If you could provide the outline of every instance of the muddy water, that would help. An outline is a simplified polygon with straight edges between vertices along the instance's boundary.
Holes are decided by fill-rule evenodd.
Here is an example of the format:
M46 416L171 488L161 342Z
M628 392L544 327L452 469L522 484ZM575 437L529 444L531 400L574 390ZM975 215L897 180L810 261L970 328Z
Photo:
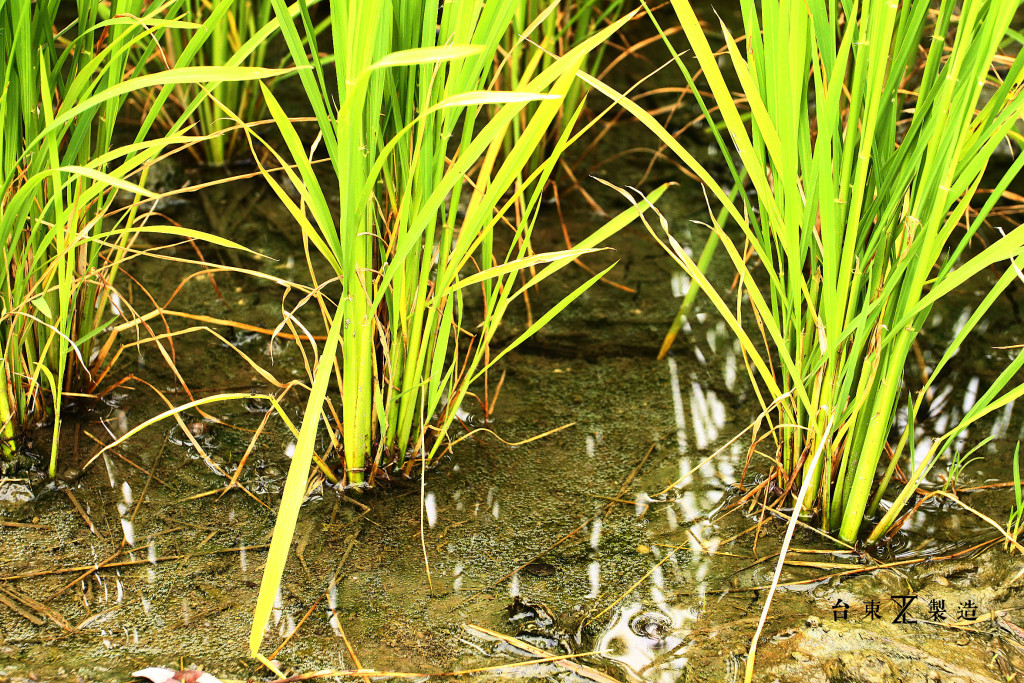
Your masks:
M732 509L746 462L748 440L727 443L748 424L756 404L734 344L717 319L700 311L668 361L652 358L685 284L639 227L617 239L615 278L636 293L602 285L504 364L506 375L494 420L486 423L478 405L466 404L465 424L490 429L511 444L564 425L548 438L510 446L485 433L460 442L424 480L394 483L351 500L322 484L302 510L292 558L265 645L268 654L293 634L275 658L288 673L356 667L345 640L363 668L426 673L521 664L530 656L467 625L516 636L552 654L584 654L582 675L552 663L491 670L472 677L586 678L596 671L620 680L736 681L771 580L782 526L753 508ZM152 391L136 381L88 408L68 431L58 481L5 481L0 569L0 675L15 680L129 680L131 671L148 666L199 667L226 679L268 678L247 654L247 635L292 437L272 418L239 478L245 489L218 495L243 455L265 407L254 401L215 405L210 411L229 427L189 415L187 423L209 452L205 461L167 421L113 452L93 459L98 447L161 409ZM917 512L893 543L872 555L841 551L809 530L799 529L759 647L758 680L997 680L1022 666L1020 560L991 543L998 532L976 516L936 504ZM176 365L196 395L261 387L257 376L239 359L239 348L283 379L300 373L301 360L289 345L222 329L230 345L195 331L175 346ZM262 324L280 311L280 290L219 274L216 291L208 278L190 279L175 302L179 309ZM988 348L1013 342L1014 312L1007 303L976 355L962 360L938 393L939 419L955 419L1008 353ZM995 438L957 481L961 490L1008 480L1011 443L1021 436L1020 410L1009 409L966 439ZM279 210L255 186L239 188L254 206L231 230L268 253L285 253L294 246L274 230ZM185 400L152 347L126 355L118 369L144 378L174 401ZM182 278L181 264L160 261L136 266L162 302ZM1012 493L998 488L963 494L965 501L1002 524ZM233 196L216 195L180 208L183 220L201 221ZM666 215L689 216L699 204L682 189L664 203ZM539 308L573 286L584 274L571 271L532 302ZM972 291L935 317L935 336L964 313ZM285 275L300 268L284 258L241 264ZM567 217L576 233L600 220L580 204ZM764 456L756 455L745 478L748 486L765 470ZM552 247L561 234L550 214L543 234ZM902 624L895 596L916 596ZM845 574L884 563L897 564L868 573Z

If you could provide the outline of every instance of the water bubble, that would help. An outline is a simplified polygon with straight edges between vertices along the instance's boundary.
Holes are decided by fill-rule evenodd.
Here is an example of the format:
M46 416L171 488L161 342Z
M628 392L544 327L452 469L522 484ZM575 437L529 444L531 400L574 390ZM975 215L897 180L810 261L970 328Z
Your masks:
M649 611L637 615L630 621L629 626L631 631L638 636L654 641L663 641L671 627L671 620L663 614Z

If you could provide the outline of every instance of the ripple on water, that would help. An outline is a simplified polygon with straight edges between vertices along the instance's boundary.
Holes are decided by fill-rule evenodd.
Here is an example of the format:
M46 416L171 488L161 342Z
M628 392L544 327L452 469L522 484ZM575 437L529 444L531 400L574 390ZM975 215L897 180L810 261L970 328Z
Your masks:
M622 608L600 636L596 649L605 652L604 657L626 668L634 675L650 681L675 681L688 662L688 650L692 642L687 638L689 626L696 620L697 610L683 607L668 607L668 614L636 602Z

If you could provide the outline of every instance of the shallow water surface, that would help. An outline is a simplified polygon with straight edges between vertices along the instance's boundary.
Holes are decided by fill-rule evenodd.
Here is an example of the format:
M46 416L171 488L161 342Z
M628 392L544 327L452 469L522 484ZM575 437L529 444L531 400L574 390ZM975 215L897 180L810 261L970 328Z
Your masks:
M683 291L668 260L638 229L618 240L616 277L638 291L633 295L603 284L507 361L495 419L487 422L472 398L464 407L463 423L483 430L457 444L421 481L402 481L350 498L321 483L302 510L290 560L264 647L287 673L357 667L406 672L478 670L472 677L587 678L600 673L618 680L737 681L773 574L783 525L752 502L737 509L750 437L735 438L757 409L735 343L715 318L699 311L667 362L654 361L657 342ZM0 675L16 679L110 681L146 666L195 666L227 679L268 678L247 654L247 635L292 439L274 418L249 456L238 488L220 496L264 414L258 401L218 404L210 410L225 426L190 414L186 425L208 452L204 460L172 422L162 422L118 450L93 458L102 444L161 409L144 387L124 387L97 404L70 429L57 483L6 481L0 569ZM936 680L993 680L1021 665L1019 572L1024 563L996 545L997 531L976 516L939 504L921 508L892 543L872 554L842 551L807 528L798 530L760 643L757 680ZM196 392L258 386L255 377L228 345L184 341L177 346L177 367ZM996 438L958 481L961 490L1008 479L1007 449L1022 427L1012 407L984 427ZM218 283L229 299L219 302L207 281L194 280L183 293L198 311L221 317L273 306L273 292L237 286L227 276ZM949 420L989 377L992 351L963 359L939 393ZM233 343L283 376L296 370L286 344L273 350L265 337L240 335ZM551 654L584 654L575 673L558 663L524 665L530 655L471 626L519 638ZM970 504L1004 524L1010 491L998 488L963 494ZM125 362L159 387L173 387L154 350ZM538 307L582 276L573 271L536 297ZM918 623L894 623L900 595L917 596L908 611ZM763 476L767 459L760 452L748 463L747 488ZM577 208L569 217L577 228L597 221L589 211ZM937 327L961 313L954 305L935 318ZM975 604L977 621L965 626L963 607ZM560 426L544 439L513 445Z

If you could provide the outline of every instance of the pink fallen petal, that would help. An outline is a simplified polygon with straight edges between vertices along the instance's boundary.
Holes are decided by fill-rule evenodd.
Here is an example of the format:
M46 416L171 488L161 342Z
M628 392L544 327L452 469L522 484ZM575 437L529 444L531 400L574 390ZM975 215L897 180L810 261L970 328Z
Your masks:
M222 683L219 679L208 673L196 670L188 670L176 671L161 667L151 667L134 672L132 675L136 677L146 678L155 683Z

